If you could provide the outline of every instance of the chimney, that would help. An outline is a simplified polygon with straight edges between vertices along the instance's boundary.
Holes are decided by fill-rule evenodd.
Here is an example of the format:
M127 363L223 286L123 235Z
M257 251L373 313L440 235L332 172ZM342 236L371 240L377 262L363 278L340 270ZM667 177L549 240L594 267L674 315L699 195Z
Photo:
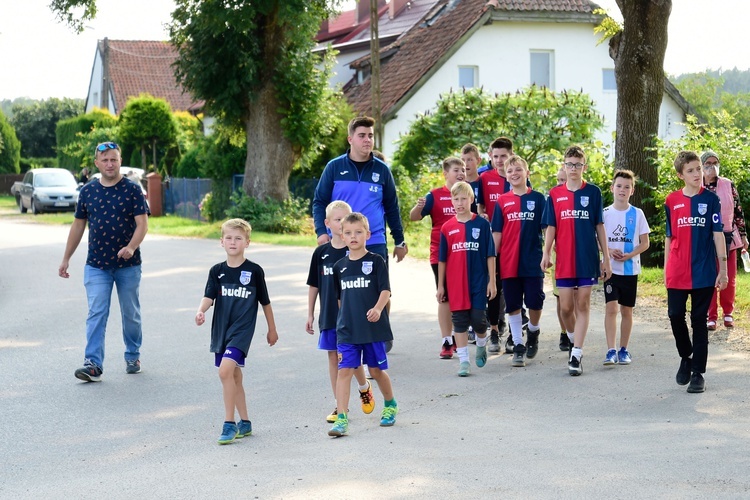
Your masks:
M403 11L405 7L409 6L410 2L409 0L390 0L389 7L389 19L393 19Z
M369 23L370 15L370 0L358 0L357 5L356 25L364 23Z

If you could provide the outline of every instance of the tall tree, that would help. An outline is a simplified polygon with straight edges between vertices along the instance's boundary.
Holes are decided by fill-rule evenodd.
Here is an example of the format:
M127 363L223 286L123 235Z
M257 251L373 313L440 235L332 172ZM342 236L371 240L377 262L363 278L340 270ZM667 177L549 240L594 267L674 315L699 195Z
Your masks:
M13 126L9 123L4 114L0 110L0 173L20 173L20 154L21 144L17 137Z
M615 167L632 169L646 186L657 187L656 154L655 145L658 132L660 106L664 95L664 82L665 76L663 66L668 40L667 28L672 5L671 0L615 0L623 17L622 29L609 39L609 52L614 62L618 97L617 104L615 155ZM647 216L653 217L657 211L651 190L642 188L635 191L632 203L642 208Z
M85 111L83 100L67 98L63 99L51 98L46 100L36 101L28 105L14 104L13 109L13 115L10 121L14 127L18 138L21 142L21 155L26 158L55 157L56 127L59 121L77 116Z
M242 125L247 137L247 153L243 188L248 195L257 198L287 199L289 195L288 179L294 164L304 149L314 146L320 130L326 127L326 116L333 106L325 100L331 94L327 87L327 71L321 71L316 66L320 61L311 51L314 46L314 37L328 12L326 0L269 0L253 2L228 2L224 0L177 0L169 34L180 55L174 66L178 79L196 98L205 100L207 111L229 124Z

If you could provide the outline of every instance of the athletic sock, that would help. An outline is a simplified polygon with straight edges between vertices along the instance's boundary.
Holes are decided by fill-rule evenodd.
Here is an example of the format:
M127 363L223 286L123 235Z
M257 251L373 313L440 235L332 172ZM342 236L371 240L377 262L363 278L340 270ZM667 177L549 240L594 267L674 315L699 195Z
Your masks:
M443 343L448 343L448 345L452 345L453 343L453 337L451 336L446 336L448 337L443 337Z
M395 399L396 398L389 400L384 400L384 406L387 407L397 407L397 403Z
M529 331L534 332L539 331L540 329L539 325L535 325L530 322L529 321L528 327L527 327Z
M582 358L582 348L576 347L575 346L572 350L572 356L578 358L579 362Z
M569 339L571 345L575 344L574 343L574 333L572 332L566 332L567 335Z
M523 344L523 337L522 316L519 312L519 314L509 316L509 320L508 321L514 344L518 345Z
M365 385L361 386L358 385L358 388L360 392L365 392L370 386L370 384L366 382Z
M468 347L464 346L466 347L458 348L457 351L458 356L460 362L468 362L469 358Z
M488 336L481 337L477 334L475 338L477 347L482 347L486 346L488 340Z

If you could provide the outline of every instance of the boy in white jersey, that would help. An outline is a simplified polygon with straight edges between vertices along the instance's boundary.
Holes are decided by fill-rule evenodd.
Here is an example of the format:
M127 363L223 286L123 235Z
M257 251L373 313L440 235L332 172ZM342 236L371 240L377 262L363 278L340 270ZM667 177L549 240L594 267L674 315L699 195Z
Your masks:
M605 318L605 331L608 348L603 365L611 366L618 364L629 364L632 359L627 348L632 329L633 311L636 300L638 275L640 271L640 254L649 248L649 227L642 209L630 205L629 200L634 193L636 176L631 170L616 170L611 187L614 199L613 204L604 209L603 217L612 272L611 278L604 283L606 307ZM616 350L616 338L618 305L621 317L620 332L620 350Z

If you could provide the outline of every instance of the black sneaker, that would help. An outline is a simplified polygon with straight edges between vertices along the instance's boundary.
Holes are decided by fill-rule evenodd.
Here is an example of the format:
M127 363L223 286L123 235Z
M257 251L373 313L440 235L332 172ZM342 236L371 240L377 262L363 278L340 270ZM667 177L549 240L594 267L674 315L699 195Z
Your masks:
M691 358L682 358L681 361L680 366L676 375L676 381L678 385L686 385L690 382L691 366L692 362Z
M568 365L569 374L572 376L578 376L582 374L582 360L576 357L571 354L570 359Z
M570 341L568 337L566 332L562 331L560 335L559 348L561 351L565 352L570 350Z
M505 345L505 354L509 354L514 352L514 346L515 346L512 335L509 331L508 336Z
M687 393L701 393L705 391L705 382L704 378L701 373L697 372L693 372L690 378L690 382L687 389Z
M97 382L101 381L102 369L90 362L86 362L83 367L76 370L75 373L75 377L81 380L89 382Z
M526 354L529 359L533 359L537 355L538 349L538 339L541 332L540 330L534 331L527 330L528 336L526 346L527 353Z
M130 361L126 361L126 373L129 374L136 374L141 372L141 365L139 360L128 360Z
M500 352L499 335L498 330L491 330L488 348L487 351L490 353L496 353Z
M523 344L519 344L514 346L513 350L512 367L524 367L525 365L524 355L526 354L527 349Z

